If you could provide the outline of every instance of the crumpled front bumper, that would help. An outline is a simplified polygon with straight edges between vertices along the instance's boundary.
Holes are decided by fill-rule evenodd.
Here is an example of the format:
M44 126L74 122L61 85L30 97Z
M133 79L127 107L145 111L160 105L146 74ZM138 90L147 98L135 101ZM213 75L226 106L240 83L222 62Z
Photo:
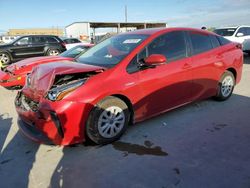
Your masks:
M33 124L29 124L23 120L19 118L18 119L17 123L19 128L24 135L30 139L36 142L42 143L50 145L54 144L53 143L46 135L42 134L42 132L37 129Z
M26 136L33 140L38 142L45 143L51 142L57 145L68 145L78 143L85 141L85 124L89 113L91 109L91 105L86 104L78 102L73 102L64 100L56 102L53 102L43 98L38 103L27 97L21 92L19 92L16 98L15 102L16 110L19 116L19 127Z
M5 71L0 71L0 85L7 88L10 87L20 87L24 86L26 77L25 75L12 75L9 73L3 72Z

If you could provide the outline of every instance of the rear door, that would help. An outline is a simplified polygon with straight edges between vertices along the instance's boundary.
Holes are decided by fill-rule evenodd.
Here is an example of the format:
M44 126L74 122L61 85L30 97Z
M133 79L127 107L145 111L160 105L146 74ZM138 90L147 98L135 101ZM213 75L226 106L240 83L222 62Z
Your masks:
M191 31L193 32L188 32L189 38L191 45L191 52L192 58L191 56L192 66L192 80L193 78L192 92L193 100L202 99L210 97L215 95L217 91L218 81L220 78L221 73L221 69L223 65L223 54L221 50L219 42L215 36L211 35L201 32Z
M45 39L45 37L41 36L32 36L32 49L34 53L36 56L40 56L44 55Z
M191 97L191 87L192 83L191 76L190 58L187 56L187 52L186 41L184 32L180 31L175 31L168 33L164 34L157 38L152 42L144 49L138 55L128 66L127 70L135 80L141 89L142 93L141 99L134 105L136 113L139 117L148 117L153 115L167 110L190 101ZM137 69L138 61L152 54L161 54L165 56L167 60L166 64L158 66L154 68L143 68Z

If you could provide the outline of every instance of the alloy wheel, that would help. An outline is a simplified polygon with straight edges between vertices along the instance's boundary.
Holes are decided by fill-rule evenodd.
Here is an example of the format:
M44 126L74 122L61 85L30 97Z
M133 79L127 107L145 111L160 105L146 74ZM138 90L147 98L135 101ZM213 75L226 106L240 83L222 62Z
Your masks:
M100 116L98 120L98 130L100 135L105 138L111 138L119 134L122 129L123 129L125 122L125 115L123 111L120 107L116 106L111 106L103 111Z
M234 81L232 77L229 75L225 77L222 82L221 87L221 92L223 96L224 97L228 97L231 93L233 89L234 85Z
M4 53L1 53L0 56L0 62L1 60L3 64L8 64L10 61L10 59L8 55Z
M50 50L49 52L49 56L55 56L59 55L59 51L57 50Z

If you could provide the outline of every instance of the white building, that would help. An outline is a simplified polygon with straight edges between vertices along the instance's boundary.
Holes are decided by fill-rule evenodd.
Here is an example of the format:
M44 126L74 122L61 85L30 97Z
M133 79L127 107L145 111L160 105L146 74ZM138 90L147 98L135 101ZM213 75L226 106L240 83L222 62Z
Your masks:
M12 41L18 37L19 36L14 36L2 35L4 36L0 36L0 43L8 43Z
M163 27L167 27L167 24L165 23L145 22L143 23L125 22L75 22L65 27L67 37L79 38L82 40L90 41L92 37L94 39L98 36L103 35L103 33L112 33L116 32L117 33L135 30L138 29L148 28Z

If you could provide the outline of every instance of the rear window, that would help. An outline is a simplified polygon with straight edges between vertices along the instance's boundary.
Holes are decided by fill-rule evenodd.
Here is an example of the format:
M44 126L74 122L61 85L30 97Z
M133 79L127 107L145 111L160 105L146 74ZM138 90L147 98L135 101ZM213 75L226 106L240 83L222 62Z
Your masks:
M190 36L193 49L193 55L199 54L200 53L205 52L213 48L212 44L210 40L209 35L204 34L200 33L192 32L191 31Z
M54 37L45 37L45 41L48 43L58 43L57 39Z
M77 39L71 39L71 43L79 43L82 42Z
M231 43L229 42L232 42L227 39L223 37L219 36L216 38L218 38L221 45L225 45Z
M67 44L80 43L81 43L81 41L77 39L73 38L74 39L64 39L63 41Z
M215 33L222 36L231 36L235 33L236 29L237 28L225 28L223 29L215 29L214 32Z
M62 41L66 43L66 44L70 44L70 39L65 39Z
M220 45L220 43L216 36L212 35L210 35L210 39L212 43L213 48L219 47Z

